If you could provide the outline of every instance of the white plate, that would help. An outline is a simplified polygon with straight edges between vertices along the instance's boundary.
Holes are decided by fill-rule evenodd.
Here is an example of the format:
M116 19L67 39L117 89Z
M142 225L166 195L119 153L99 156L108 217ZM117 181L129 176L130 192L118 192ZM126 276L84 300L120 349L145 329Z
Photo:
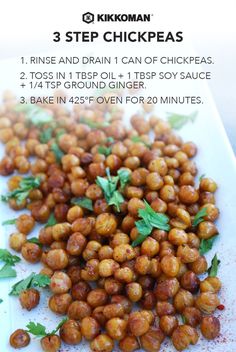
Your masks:
M199 112L196 121L185 126L180 133L186 141L190 140L195 142L198 147L198 153L195 159L199 169L198 178L202 173L215 179L219 186L216 196L217 204L222 212L217 224L220 235L213 248L207 255L208 264L216 251L221 261L219 272L219 276L223 284L220 294L220 302L225 305L225 311L216 311L215 315L220 317L221 325L221 335L214 341L200 340L196 346L191 346L188 351L203 351L232 352L236 350L236 306L235 301L236 283L235 279L236 265L236 238L235 233L236 223L235 219L236 209L236 165L234 156L223 126L207 86L200 81L193 84L188 83L187 86L173 84L175 93L192 95L201 93L205 103L196 108ZM29 313L21 309L17 298L7 296L13 284L33 271L38 272L39 266L26 264L23 259L17 266L18 278L0 281L0 296L4 301L0 306L0 330L1 352L14 351L9 345L8 340L10 333L19 328L24 328L30 320L42 323L47 326L48 330L53 329L61 319L50 312L47 307L47 300L44 294L38 307ZM156 110L160 117L165 117L165 111L190 112L196 109L188 105L183 106L158 106ZM7 248L9 234L14 231L14 226L0 227L0 248ZM0 203L1 221L16 217L15 212L8 208L4 203ZM150 89L154 95L157 91L170 95L170 84L160 82ZM2 73L7 72L10 82L14 82L12 70L12 61L2 63ZM40 351L39 340L32 339L31 343L24 351ZM1 191L3 195L6 191L6 178L0 176ZM162 346L161 350L170 352L174 350L166 341ZM79 347L71 347L63 345L61 351L76 351ZM88 350L86 343L80 343L79 350L84 351ZM127 107L127 119L131 111L136 111L137 107ZM0 91L6 88L4 78L0 87ZM0 155L3 155L3 149L0 145ZM31 236L37 236L37 229ZM9 83L8 87L15 87Z

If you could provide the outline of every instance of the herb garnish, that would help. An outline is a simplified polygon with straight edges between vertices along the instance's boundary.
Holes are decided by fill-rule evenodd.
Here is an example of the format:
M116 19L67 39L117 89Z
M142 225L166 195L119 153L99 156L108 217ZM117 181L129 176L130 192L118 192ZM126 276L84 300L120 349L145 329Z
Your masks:
M151 232L152 232L153 228L157 228L162 230L169 231L170 229L170 225L168 224L169 218L164 214L160 213L156 213L146 201L145 199L144 201L145 205L145 209L139 209L138 213L142 220L139 220L135 222L135 224L137 228L139 234L136 239L132 242L132 246L134 247L142 243Z
M14 225L16 222L17 218L13 219L11 219L3 221L2 223L3 227L5 225Z
M183 315L181 315L181 317L183 324L186 324L186 317Z
M16 277L16 271L11 267L13 266L21 260L18 256L14 255L11 254L8 250L4 249L0 249L0 261L6 262L5 263L5 264L0 270L0 278L7 278Z
M204 178L205 178L206 174L202 174L199 178L199 182L200 181Z
M15 107L15 111L17 112L21 112L25 113L27 120L36 126L40 126L51 122L53 121L53 116L49 114L50 113L46 111L42 108L36 105L30 104L19 104Z
M52 127L49 127L47 128L40 133L39 138L40 142L44 144L45 144L51 140L52 139L53 129Z
M169 123L173 129L178 129L182 128L185 124L189 122L189 121L194 122L198 113L197 111L194 112L188 115L173 113L168 113L168 115L167 119Z
M142 137L138 136L134 136L130 138L132 139L131 140L135 143L142 143L148 147L149 149L151 145L151 144L148 143L143 140Z
M29 177L23 177L19 184L19 187L9 192L4 196L2 194L1 199L2 201L7 202L11 199L13 198L16 199L16 203L19 204L21 204L28 196L31 190L32 190L39 187L41 182L40 177L27 176Z
M54 213L51 213L49 217L47 222L44 227L46 228L52 226L56 225L57 223L57 221L54 215Z
M126 169L119 169L117 173L119 177L120 182L121 190L124 190L125 187L130 181L131 172Z
M216 235L208 239L201 239L199 250L200 255L203 255L212 249L213 245L213 244L215 240L218 235Z
M40 338L43 337L48 336L55 335L57 332L61 327L68 319L69 318L64 318L56 327L55 329L50 332L46 332L46 327L43 325L39 323L29 322L26 327L28 328L27 332L30 333L35 336Z
M213 277L217 276L218 269L219 263L220 265L220 261L217 257L217 255L216 253L211 262L211 265L209 269L208 270L208 275L209 277Z
M86 197L79 197L77 198L73 198L71 199L71 203L77 205L81 206L83 208L87 209L91 211L93 211L93 205L92 200Z
M30 288L37 287L45 287L49 285L51 280L50 279L47 275L31 273L26 279L21 280L12 286L12 289L10 293L8 294L11 295L17 296L24 290L26 290Z
M99 146L97 150L99 151L97 152L106 156L109 156L111 153L111 147L101 146Z
M117 189L117 185L119 181L119 176L115 176L111 177L109 168L106 168L107 179L99 176L97 176L96 182L97 184L103 191L106 201L108 205L113 205L115 206L117 211L119 212L120 210L120 206L124 201L124 199L122 195Z
M5 264L0 270L0 278L12 278L17 276L15 269L14 270L10 264Z
M34 243L41 247L43 247L43 246L40 242L38 238L34 237L29 239L28 238L27 242Z
M81 118L79 122L83 124L85 124L89 126L91 128L93 128L98 129L96 128L101 128L109 126L109 123L105 121L106 122L99 122L93 121L89 119L83 118Z
M50 148L53 153L54 153L56 160L57 163L61 163L61 160L64 155L64 153L60 148L56 142L54 142L53 144L52 142L51 148Z
M204 221L204 216L207 216L207 208L203 207L205 208L202 208L195 216L193 222L193 226L195 227L199 225L200 223Z

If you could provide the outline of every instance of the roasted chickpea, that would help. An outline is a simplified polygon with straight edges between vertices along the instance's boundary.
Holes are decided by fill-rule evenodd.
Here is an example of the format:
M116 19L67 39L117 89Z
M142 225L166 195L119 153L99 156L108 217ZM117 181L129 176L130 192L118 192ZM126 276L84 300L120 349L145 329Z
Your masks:
M62 326L60 329L60 336L63 342L70 345L75 345L79 344L82 338L82 337L79 325L75 320L67 320Z
M157 158L149 162L148 168L150 172L156 172L161 176L165 176L167 174L168 170L167 164L166 163L164 159L165 158Z
M82 301L86 301L88 293L91 291L91 287L90 286L87 282L84 281L80 281L78 282L72 286L71 293L73 299L76 300Z
M164 301L175 296L179 289L179 283L177 279L175 278L170 278L172 279L167 279L163 281L158 283L154 291L155 295L158 300L162 300Z
M140 313L142 312L132 312L129 316L128 321L128 325L131 332L134 336L141 336L146 333L149 329L150 325L148 321L145 316Z
M98 335L100 331L100 327L98 323L94 318L90 317L86 317L82 319L81 326L81 332L83 337L87 340L92 340Z
M144 334L140 337L141 346L142 346L145 351L152 352L159 351L160 349L161 343L162 343L164 339L164 335L162 331L158 328L154 327L150 327L150 329Z
M52 227L52 234L53 238L55 241L66 240L68 239L71 233L71 225L68 223L59 223L61 224L57 224Z
M122 267L124 268L120 268L115 271L114 276L116 280L126 283L130 283L130 282L134 281L135 275L134 277L134 272L128 267Z
M113 350L114 344L113 340L107 335L105 334L101 334L97 336L90 344L91 351L96 352L112 352Z
M135 336L130 335L126 335L124 338L119 341L119 348L124 352L132 352L138 349L139 349L139 344Z
M221 283L218 277L207 277L201 282L200 283L200 291L203 292L208 292L217 293L221 288Z
M200 293L200 294L196 299L195 304L198 309L202 312L206 314L210 314L214 312L216 308L220 303L219 299L218 298L215 293L209 292L202 292L204 293Z
M180 282L182 287L187 290L191 292L191 293L195 293L198 291L199 287L200 280L198 278L195 273L191 271L186 271L181 277Z
M218 234L218 231L214 223L208 221L204 221L200 223L198 227L198 231L197 234L200 239L208 239L212 237L217 234Z
M122 295L113 295L111 298L111 303L120 304L121 304L123 308L125 313L127 314L131 312L132 308L132 304L129 299Z
M110 244L113 249L118 246L122 244L128 244L130 240L129 236L127 234L120 232L121 233L116 233L113 237L110 242Z
M127 325L127 321L117 317L116 317L107 321L106 326L106 330L109 336L115 340L121 340L126 334Z
M145 205L143 201L137 198L133 198L129 200L128 205L128 209L129 213L133 216L138 216L138 213L139 209L144 209L145 207Z
M76 219L81 218L82 218L84 213L82 208L80 206L76 205L72 207L68 210L67 216L67 220L69 223L73 223Z
M105 213L98 215L98 217L96 218L96 222L95 226L97 233L103 236L109 236L115 233L117 226L117 224L115 216L112 214L106 213Z
M21 233L12 233L10 236L9 240L9 244L12 249L18 252L20 252L22 248L22 246L26 243L27 239L25 234Z
M70 277L65 273L61 271L57 271L52 275L50 284L50 288L53 293L58 294L63 293L67 293L70 289L72 285L72 283Z
M177 252L177 257L181 257L180 258L183 263L190 263L194 262L198 259L200 255L198 250L195 248L191 248L187 245L182 245L178 247Z
M89 292L87 296L87 301L90 306L94 308L102 305L106 304L108 300L108 296L105 290L103 289L98 288Z
M116 295L121 293L123 289L123 284L117 280L113 278L108 278L105 280L104 287L104 288L109 295Z
M128 260L132 260L135 256L135 252L132 246L128 244L120 244L114 248L113 255L114 260L120 263L124 262Z
M98 267L99 273L99 275L102 277L107 277L112 276L119 267L119 265L115 260L111 259L103 259L99 264L99 269Z
M165 185L161 188L160 193L160 197L163 201L167 203L172 202L174 201L176 197L175 192L175 190L173 186L169 185Z
M203 191L213 193L217 190L217 186L216 182L209 178L202 178L200 182L200 190Z
M66 314L67 311L72 301L72 299L71 295L67 293L62 293L64 294L56 294L50 297L49 302L49 307L54 313L59 314Z
M66 247L67 251L70 255L74 255L78 256L81 254L85 247L87 243L85 236L84 236L78 232L74 232L69 238L67 242L67 246Z
M149 257L153 257L157 255L159 251L160 246L159 245L158 241L151 237L149 237L143 241L141 247L141 254L143 255L147 255Z
M40 294L39 291L33 288L28 289L23 291L21 291L19 298L22 308L26 309L29 311L36 307L39 303L40 298Z
M137 256L135 263L135 269L137 273L141 275L145 275L149 273L151 269L151 262L147 255L143 255L138 257Z
M47 253L46 262L49 267L54 270L61 270L66 268L69 262L67 253L66 252L64 249L52 249Z
M168 276L170 277L174 277L177 276L180 267L178 258L172 255L165 255L161 260L161 268L164 273Z
M122 305L118 303L119 304L115 304L113 303L105 306L104 309L103 313L107 320L117 317L121 318L124 317L124 309Z
M195 188L189 185L183 185L185 186L181 186L179 190L179 198L182 203L187 204L192 204L197 202L199 198L199 196L197 190L193 189Z
M30 337L28 333L24 330L20 329L17 329L16 331L11 334L9 341L11 346L16 349L26 347L30 342Z
M173 305L171 303L163 301L158 301L156 307L156 311L158 316L160 317L164 315L171 315L175 314L175 309Z
M219 319L213 316L206 316L202 318L202 319L200 327L202 333L204 337L210 340L214 339L219 335L220 329L220 323Z
M182 289L180 289L175 296L173 300L174 308L175 306L176 311L181 312L183 311L185 307L193 306L194 304L194 299L193 295L189 291Z
M190 270L192 270L195 274L199 275L205 273L207 271L207 267L208 265L205 257L203 256L201 256L197 258L196 261L193 262L188 264Z
M100 261L101 261L105 259L112 259L113 257L113 250L110 246L106 245L105 245L101 247L98 252L98 257Z
M156 303L156 299L154 293L152 291L148 290L146 290L143 294L142 296L141 303L142 308L145 309L150 310L154 309Z
M196 329L188 325L179 325L174 331L171 338L174 346L178 351L181 351L185 349L191 344L195 345L197 342L199 337L197 332Z
M27 234L31 232L35 224L35 221L33 217L27 214L23 214L19 216L16 221L16 226L19 232L20 232L27 235Z
M55 335L50 335L42 338L40 342L41 344L42 350L45 352L58 352L61 347L61 341L59 336Z
M149 189L153 191L156 191L162 188L164 184L162 177L156 172L151 172L151 173L147 175L146 179L146 183Z
M42 250L38 244L27 242L23 244L21 249L21 253L25 260L31 263L35 263L39 262L42 254Z
M188 240L188 236L186 232L183 230L176 228L172 228L174 229L171 229L168 235L168 240L173 244L179 246L185 244L187 244Z
M184 317L187 325L189 325L193 327L197 327L200 323L202 318L202 315L199 309L196 308L191 306L192 307L187 307L183 310L182 314Z
M178 325L178 321L176 317L172 315L165 315L161 317L160 320L159 325L160 323L160 327L164 334L168 336L171 336L173 332Z
M137 302L141 299L143 291L142 288L142 286L138 283L132 282L134 283L129 283L126 287L126 292L129 299L133 302Z

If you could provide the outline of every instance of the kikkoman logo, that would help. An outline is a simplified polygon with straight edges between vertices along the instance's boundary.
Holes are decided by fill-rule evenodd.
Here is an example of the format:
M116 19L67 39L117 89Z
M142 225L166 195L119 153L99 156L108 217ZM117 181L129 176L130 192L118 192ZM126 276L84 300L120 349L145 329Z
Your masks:
M150 22L151 20L152 14L99 14L95 15L91 12L87 12L82 15L82 18L83 22L90 24L90 23L94 23L95 18L97 22Z

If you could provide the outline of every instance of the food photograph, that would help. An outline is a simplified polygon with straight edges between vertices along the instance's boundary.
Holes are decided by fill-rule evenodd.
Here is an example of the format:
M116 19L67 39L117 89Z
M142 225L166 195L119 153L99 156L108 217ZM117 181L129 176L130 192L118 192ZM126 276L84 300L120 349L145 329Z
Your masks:
M116 9L91 8L92 14L84 5L80 8L81 28L95 27L99 43L81 43L80 49L68 46L54 47L63 38L60 26L53 31L46 26L52 44L29 50L17 49L15 53L0 57L0 229L0 351L51 352L142 352L232 352L236 351L236 238L235 234L236 222L236 165L235 152L236 125L230 110L235 108L229 92L228 106L219 79L221 66L213 67L221 59L213 45L211 54L187 39L186 30L176 31L177 43L149 44L112 43L108 45L103 42L108 26L112 26L132 28L131 24L101 24L96 22L154 21L157 9L153 7L154 15L143 15L145 8L137 10L135 16L130 14L130 7L123 11L124 15L107 15ZM134 23L136 30L150 28L151 24ZM165 42L174 36L168 32ZM159 43L163 35L158 32Z

